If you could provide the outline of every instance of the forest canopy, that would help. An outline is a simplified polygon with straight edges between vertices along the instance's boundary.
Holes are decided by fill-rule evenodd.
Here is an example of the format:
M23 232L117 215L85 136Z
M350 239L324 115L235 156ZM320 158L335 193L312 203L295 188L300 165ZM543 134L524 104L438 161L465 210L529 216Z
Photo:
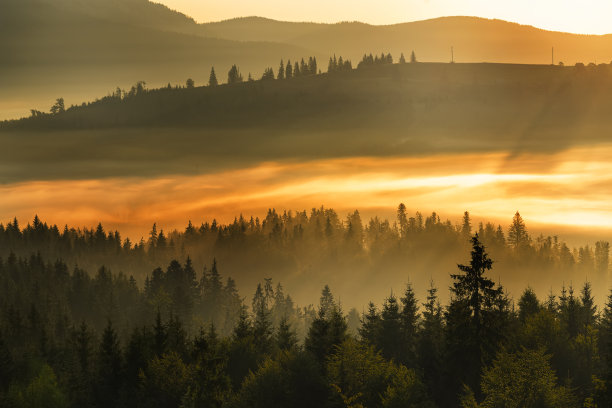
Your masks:
M0 259L0 398L3 406L28 407L43 403L47 406L266 407L274 406L453 407L492 407L514 403L522 407L552 407L609 406L612 398L612 290L605 305L596 306L589 281L576 290L563 285L560 291L541 298L528 286L514 304L502 284L491 279L495 264L478 233L471 234L467 212L463 229L454 230L469 240L469 261L450 274L452 297L443 305L433 280L425 297L419 298L409 282L401 293L388 295L378 307L372 301L365 311L345 310L328 285L323 288L316 306L298 307L280 283L264 278L247 298L240 295L233 278L221 276L223 266L214 259L199 273L188 256L184 263L173 260L148 272L142 286L130 275L112 272L102 265L94 274L60 260L46 261L40 251L25 257L12 253ZM49 230L37 221L23 230L10 226L3 230L41 246L39 232ZM160 232L152 235L148 250L140 249L142 256L154 262L154 249L167 238ZM518 212L511 227L513 237L525 236ZM89 245L101 245L109 239L100 232ZM520 239L513 240L512 251L521 250ZM401 205L398 212L400 224L404 219ZM197 234L190 224L185 234ZM410 231L411 217L402 231Z

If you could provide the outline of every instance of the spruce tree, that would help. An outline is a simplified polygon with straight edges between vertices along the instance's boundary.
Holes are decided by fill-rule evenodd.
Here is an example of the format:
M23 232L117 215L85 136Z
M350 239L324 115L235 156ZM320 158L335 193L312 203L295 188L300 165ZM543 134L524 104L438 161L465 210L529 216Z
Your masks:
M416 367L416 343L419 324L418 309L418 303L411 284L407 284L404 295L401 299L402 306L400 318L401 318L401 338L404 345L404 349L402 358L400 361L410 368Z
M123 360L118 338L110 319L103 333L98 355L98 377L96 383L96 391L98 405L108 407L117 405L124 378L123 373Z
M285 69L284 64L282 59L281 59L278 71L277 78L277 79L281 80L285 78Z
M525 225L525 224L519 212L517 211L514 216L508 232L508 242L515 250L519 250L525 247L528 243L529 239Z
M380 330L381 319L380 315L375 306L373 302L369 302L368 307L368 312L364 314L361 321L361 325L359 329L359 334L361 338L362 342L372 346L377 346L378 342Z
M384 302L381 314L380 331L379 340L377 346L381 351L383 356L388 359L392 359L396 361L404 362L406 359L406 353L405 349L407 345L402 335L403 330L401 317L397 299L392 293Z
M279 349L285 351L293 350L297 345L297 335L288 322L286 318L282 318L279 324L276 335L276 344Z
M208 85L212 87L217 86L218 84L218 82L214 68L213 66L211 69L211 71L209 77Z
M503 314L507 313L502 287L496 287L493 281L485 277L485 273L491 269L493 263L479 240L478 233L473 238L470 265L457 265L462 274L452 274L453 284L451 291L453 296L446 313L446 329L447 351L450 357L447 363L451 373L451 387L455 393L459 392L462 384L456 380L462 377L465 384L475 391L476 395L480 395L480 378L483 366L489 363L494 356L505 329L497 320L505 321ZM497 310L497 305L502 305L500 311Z

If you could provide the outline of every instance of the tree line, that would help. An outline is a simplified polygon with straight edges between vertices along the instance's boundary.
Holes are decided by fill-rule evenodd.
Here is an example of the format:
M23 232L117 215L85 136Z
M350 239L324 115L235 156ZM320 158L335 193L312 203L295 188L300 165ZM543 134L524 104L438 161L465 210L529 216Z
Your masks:
M324 287L317 306L299 310L280 286L267 279L258 284L250 303L240 296L231 277L223 280L215 260L199 274L188 257L182 264L173 259L165 269L155 268L141 288L132 277L100 267L94 277L78 267L71 270L63 261L45 262L39 254L19 258L13 254L0 260L0 404L13 407L145 406L150 407L359 407L490 407L509 406L532 407L607 407L612 401L612 291L604 308L596 307L588 281L577 293L565 287L541 301L529 286L513 305L503 287L490 278L494 264L478 234L470 235L470 260L452 273L451 300L442 306L434 282L420 301L409 283L399 296L391 292L379 308L372 302L360 316L354 309L346 313L328 286Z

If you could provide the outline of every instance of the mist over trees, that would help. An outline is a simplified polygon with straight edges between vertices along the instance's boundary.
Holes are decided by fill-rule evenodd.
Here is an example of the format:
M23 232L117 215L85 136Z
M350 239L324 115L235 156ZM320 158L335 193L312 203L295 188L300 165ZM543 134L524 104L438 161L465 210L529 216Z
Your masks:
M452 296L444 305L440 302L435 281L421 298L409 282L401 294L390 293L380 308L371 302L363 313L346 309L328 286L323 287L317 305L297 306L281 284L265 277L245 299L238 291L234 279L223 275L223 265L213 259L200 270L196 269L189 255L182 263L174 260L150 270L141 286L133 276L102 266L90 272L61 260L47 261L40 252L17 256L14 252L0 258L0 400L4 406L68 406L242 407L251 406L394 407L398 406L441 407L493 407L512 403L522 407L553 407L608 406L612 400L612 290L605 305L596 306L588 281L576 293L571 285L541 298L528 286L515 304L501 285L490 278L497 264L477 234L469 232L469 262L451 272ZM3 230L41 246L52 241L42 239L50 230L38 221L21 231L15 224ZM152 229L147 250L139 249L149 259L168 244L165 233ZM419 218L405 218L405 206L398 207L398 221L406 235ZM91 245L105 245L107 238L99 228ZM198 234L191 223L184 234ZM234 247L234 256L241 256L242 249ZM351 225L356 225L359 217L353 214ZM457 226L455 234L468 234Z

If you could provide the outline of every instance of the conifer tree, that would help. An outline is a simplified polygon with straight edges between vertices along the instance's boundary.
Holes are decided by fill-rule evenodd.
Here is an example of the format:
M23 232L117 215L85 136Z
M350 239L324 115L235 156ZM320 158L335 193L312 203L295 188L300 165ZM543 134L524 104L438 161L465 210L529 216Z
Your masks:
M219 85L219 81L217 81L217 74L215 74L215 67L212 67L210 70L210 75L208 78L208 86L215 86Z
M276 335L276 342L277 346L280 350L287 351L295 349L297 345L297 335L294 330L292 330L291 326L285 317L281 319L278 327Z
M288 79L292 78L293 76L293 68L290 60L288 60L287 63L285 70L285 78Z
M381 318L379 313L376 308L373 302L369 302L368 307L368 311L363 315L359 332L362 342L363 342L369 345L375 346L378 344L378 340L380 331Z
M123 360L118 338L110 319L103 333L98 356L98 377L96 382L97 400L101 406L116 406L123 381Z
M510 225L508 233L508 240L510 245L516 250L524 248L528 243L529 238L527 232L524 222L519 212L517 211L513 218L512 224Z
M410 61L412 63L416 63L417 61L417 59L414 51L411 52Z
M296 61L294 65L293 72L293 77L298 77L303 73L300 70L300 66L298 62Z
M277 78L278 79L280 80L285 79L285 70L283 62L283 60L281 59L278 71Z
M501 327L497 321L502 317L499 313L507 313L504 308L498 313L494 305L503 304L503 291L501 287L496 287L493 281L485 277L485 273L492 268L492 262L476 234L473 238L470 265L457 265L462 274L452 274L453 284L451 289L453 297L446 313L447 331L446 335L447 349L452 358L448 363L453 376L458 376L461 371L464 382L479 395L479 385L483 365L491 361L503 335L505 327ZM451 386L457 393L461 385L456 382Z
M442 311L438 300L437 291L432 280L428 291L427 300L423 305L424 309L422 315L422 329L418 332L417 343L417 348L418 366L423 372L423 379L429 393L440 406L443 400L436 390L442 389L444 366L443 362L444 342Z
M242 82L243 80L242 74L239 71L238 67L234 64L232 66L228 72L228 84L233 84Z
M404 345L404 349L402 358L400 361L408 367L415 367L416 363L416 343L419 324L418 307L418 303L411 284L407 284L404 295L401 299L402 306L400 315L401 323L401 339Z
M403 333L402 320L397 299L392 293L385 301L382 308L381 317L379 339L377 346L386 358L401 362L405 361L405 349L407 345L402 335Z

